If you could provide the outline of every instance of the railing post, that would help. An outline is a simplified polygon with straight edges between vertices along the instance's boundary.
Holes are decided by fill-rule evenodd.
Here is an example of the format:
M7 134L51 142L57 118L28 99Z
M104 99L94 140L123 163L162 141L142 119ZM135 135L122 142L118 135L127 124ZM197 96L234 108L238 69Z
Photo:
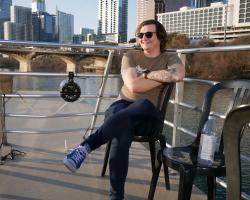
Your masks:
M2 164L2 159L8 155L12 154L11 153L11 146L8 144L7 139L7 135L5 125L5 100L4 95L0 90L0 164Z
M173 133L172 142L172 146L176 146L180 144L180 134L177 134L177 127L180 125L182 116L182 112L179 108L178 102L182 102L183 98L184 82L184 81L182 82L178 82L176 83L175 92L174 109L173 127ZM186 55L184 54L178 53L178 55L185 67L186 59Z
M6 127L5 114L5 107L6 109L5 100L5 94L2 94L1 92L1 112L0 110L1 114L1 131L0 129L2 137L1 140L2 138L1 144L8 144L7 139Z
M3 143L4 133L4 114L3 110L4 112L3 103L3 95L1 91L0 92L0 145L1 147Z
M92 116L92 121L90 126L89 133L88 132L89 136L92 132L94 128L96 121L100 106L104 91L107 79L108 79L109 71L109 70L111 67L112 62L114 54L114 50L109 50L109 54L108 58L104 72L103 76L103 80L101 86L99 90L98 96L95 108L93 118Z

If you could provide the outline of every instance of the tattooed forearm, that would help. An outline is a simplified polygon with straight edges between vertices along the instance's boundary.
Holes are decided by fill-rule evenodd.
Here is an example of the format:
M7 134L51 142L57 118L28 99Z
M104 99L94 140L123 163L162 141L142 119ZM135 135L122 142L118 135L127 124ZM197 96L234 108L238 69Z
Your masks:
M175 67L172 67L166 70L162 70L152 71L147 75L148 79L149 79L161 82L173 82L178 81L177 71Z

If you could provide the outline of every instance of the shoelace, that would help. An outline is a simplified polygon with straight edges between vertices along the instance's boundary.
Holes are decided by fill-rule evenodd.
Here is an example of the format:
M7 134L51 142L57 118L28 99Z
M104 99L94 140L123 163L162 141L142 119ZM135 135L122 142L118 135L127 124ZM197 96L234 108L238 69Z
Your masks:
M79 149L76 149L72 156L72 158L77 164L82 162L85 158L86 157L86 153L83 151Z

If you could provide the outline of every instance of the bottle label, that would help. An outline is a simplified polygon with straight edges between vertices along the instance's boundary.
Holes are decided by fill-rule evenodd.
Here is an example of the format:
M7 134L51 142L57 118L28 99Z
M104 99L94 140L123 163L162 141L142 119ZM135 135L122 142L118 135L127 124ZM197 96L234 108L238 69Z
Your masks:
M201 139L202 143L201 150L200 158L203 160L208 160L213 162L214 158L215 145L216 141L214 136L212 135L203 135L202 133L202 137L204 138Z

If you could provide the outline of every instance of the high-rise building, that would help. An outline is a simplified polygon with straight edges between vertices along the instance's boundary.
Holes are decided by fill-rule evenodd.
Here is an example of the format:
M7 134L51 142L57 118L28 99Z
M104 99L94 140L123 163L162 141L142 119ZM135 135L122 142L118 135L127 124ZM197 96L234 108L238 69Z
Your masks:
M165 6L166 8L165 4L165 0L155 0L155 20L157 18L157 14L166 12Z
M137 6L137 25L141 23L143 21L149 19L157 19L157 14L162 13L176 11L180 9L181 7L186 6L190 6L190 0L177 0L179 1L173 0L137 0L136 4Z
M81 44L81 43L83 40L82 35L80 34L74 34L73 37L73 43L76 44Z
M10 7L12 4L12 0L0 0L0 19L4 21L8 21L10 18Z
M158 20L162 23L168 33L175 32L185 34L192 39L209 38L211 28L218 27L224 27L225 21L226 5L222 3L215 3L208 7L196 8L183 7L179 11L169 12L158 14ZM232 17L228 17L227 20L228 26L232 26ZM231 6L228 10L228 16L232 16L232 11Z
M139 25L142 21L150 19L155 19L155 0L137 0L136 3L136 11L137 19L136 24Z
M81 28L80 33L81 31L81 35L94 34L94 29L86 28Z
M205 7L207 4L207 0L191 0L191 3L192 7L196 8Z
M224 4L228 7L226 14L225 12L225 15L227 19L225 22L224 26L220 27L214 27L210 32L210 38L214 39L215 40L220 40L233 39L242 36L250 35L250 0L228 0L228 4ZM232 20L232 24L230 23Z
M227 0L190 0L191 2L191 6L195 8L199 8L202 7L210 6L211 3L221 2L226 3Z
M71 43L73 42L74 28L74 17L72 14L68 14L58 10L56 10L56 32L58 36L58 41L61 43Z
M54 15L52 15L46 12L46 9L45 0L32 0L32 17L33 33L33 37L35 41L36 41L57 42L56 27L56 16Z
M158 14L158 19L164 26L167 32L176 32L186 34L190 39L210 38L216 41L219 41L228 39L232 39L250 34L250 11L249 7L250 3L250 0L229 0L226 4L223 2L214 2L210 4L210 6L198 8L183 7L179 11L162 13L163 14Z
M45 0L32 0L32 12L36 12L41 11L42 12L46 12L46 9Z
M32 17L31 8L24 7L20 6L11 6L10 11L11 19L11 23L7 23L6 26L7 27L8 27L6 31L4 31L4 38L15 38L19 40L33 41L32 24ZM12 31L13 28L13 30L17 29L17 31ZM14 34L15 35L10 35L10 34Z
M165 0L165 5L166 9L165 7L166 12L170 12L177 11L182 7L187 6L187 7L191 7L191 0L177 0L179 1L173 0Z
M3 29L4 29L3 24L5 21L9 21L10 19L10 7L12 4L12 0L0 0L0 39L3 39L4 38L4 34Z
M250 0L241 0L235 1L231 0L231 1L234 5L234 10L237 14L234 18L234 24L236 24L238 26L250 26Z
M118 43L127 42L127 32L128 4L128 0L99 0L99 16L98 35L98 39L101 40L105 40L103 41Z
M55 42L57 41L56 28L56 16L54 15L52 15L46 12L42 12L38 11L39 12L33 12L32 15L33 33L34 41L40 41Z
M94 29L86 28L81 28L80 33L81 31L81 36L80 34L81 38L81 41L88 41L90 39L96 39L96 35Z
M5 22L4 23L4 40L24 40L25 36L25 26L26 25L13 22L7 21Z

